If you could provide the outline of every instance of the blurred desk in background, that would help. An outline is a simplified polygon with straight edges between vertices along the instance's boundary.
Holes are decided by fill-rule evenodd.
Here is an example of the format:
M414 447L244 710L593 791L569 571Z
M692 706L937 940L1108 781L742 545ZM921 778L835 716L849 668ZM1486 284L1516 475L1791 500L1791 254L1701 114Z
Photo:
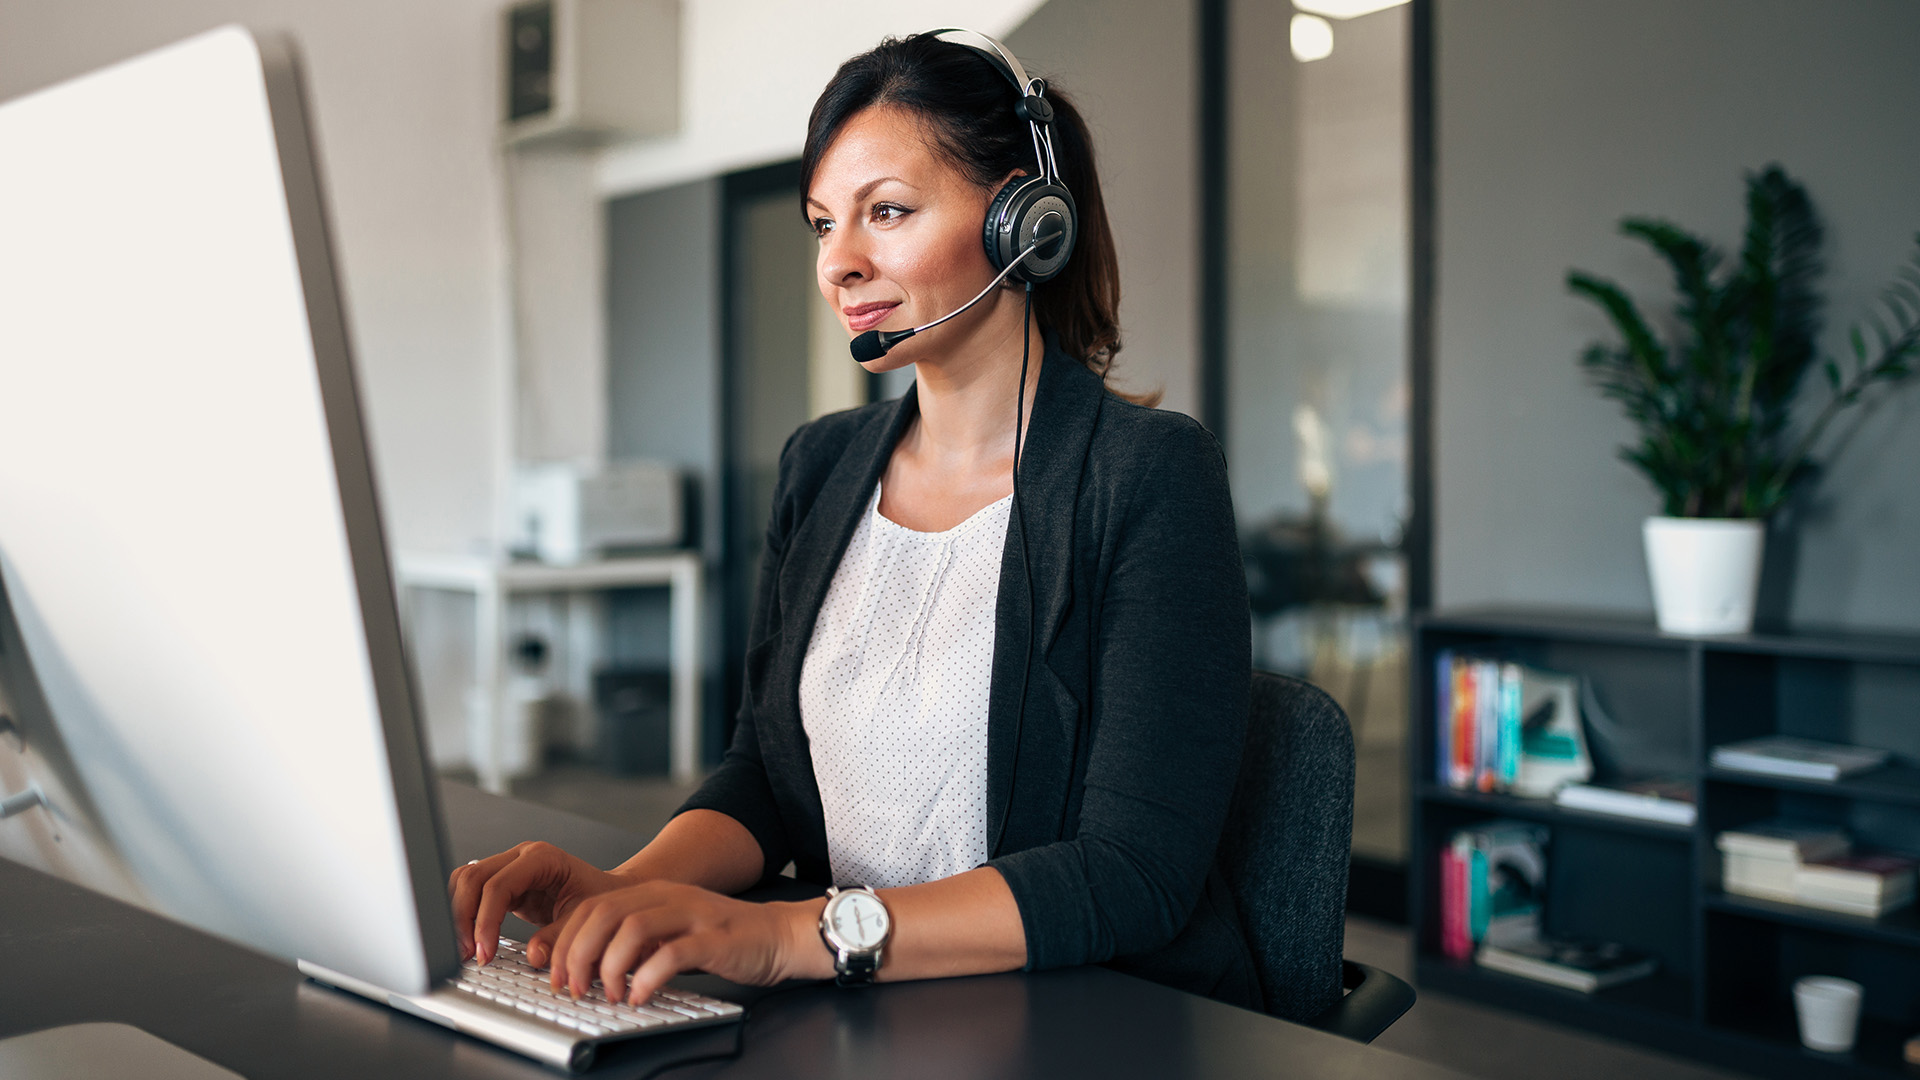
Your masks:
M410 590L439 590L472 594L475 604L473 699L469 707L469 747L483 789L505 795L513 772L507 744L509 721L506 606L512 596L548 594L564 599L576 642L591 623L593 594L610 589L661 585L670 588L670 770L676 783L694 781L699 767L701 699L700 648L704 585L701 557L697 551L672 551L565 565L496 560L478 556L402 553L397 558L396 576L404 613L412 608L406 597Z

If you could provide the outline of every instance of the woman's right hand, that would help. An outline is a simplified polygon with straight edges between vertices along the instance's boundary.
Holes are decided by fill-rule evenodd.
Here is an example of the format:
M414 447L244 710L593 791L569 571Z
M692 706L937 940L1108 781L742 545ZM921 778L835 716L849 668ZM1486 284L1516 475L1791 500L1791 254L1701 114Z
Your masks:
M497 950L501 924L508 912L538 926L564 919L583 899L637 883L637 879L597 868L547 842L524 842L509 850L455 869L449 881L454 919L462 960L477 957L482 964L489 963Z

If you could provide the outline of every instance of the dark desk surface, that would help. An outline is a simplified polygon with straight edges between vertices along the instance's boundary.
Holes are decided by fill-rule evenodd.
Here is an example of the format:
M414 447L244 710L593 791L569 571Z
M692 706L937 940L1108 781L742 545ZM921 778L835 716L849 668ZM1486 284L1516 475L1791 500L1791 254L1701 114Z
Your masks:
M774 992L755 1003L744 1028L680 1034L678 1052L732 1051L735 1036L743 1042L739 1058L686 1065L670 1073L676 1077L881 1077L1268 1076L1454 1080L1458 1073L1098 968L886 985L854 993L816 985ZM445 1076L552 1080L557 1074L519 1056L308 981L288 966L0 859L0 1037L83 1020L134 1024L253 1080L281 1077L417 1078ZM638 841L622 830L448 783L442 792L455 858L460 862L534 837L556 842L603 866L622 861ZM629 1078L651 1074L666 1049L659 1038L635 1040L607 1054L589 1076Z

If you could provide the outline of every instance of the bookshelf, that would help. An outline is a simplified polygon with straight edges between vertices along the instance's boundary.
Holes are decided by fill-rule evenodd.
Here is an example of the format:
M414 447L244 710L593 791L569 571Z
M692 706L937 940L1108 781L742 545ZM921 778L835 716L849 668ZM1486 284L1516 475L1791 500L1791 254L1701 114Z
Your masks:
M1920 907L1870 919L1722 893L1715 834L1776 816L1846 828L1859 846L1920 853L1920 636L1804 632L1709 638L1663 635L1647 620L1521 608L1430 613L1416 620L1412 673L1410 910L1416 943L1416 981L1427 988L1641 1043L1761 1076L1858 1080L1917 1075L1901 1061L1901 1043L1920 1030ZM1586 676L1619 729L1619 738L1592 743L1600 780L1619 774L1666 773L1692 779L1700 811L1695 826L1678 826L1566 809L1545 801L1449 788L1435 779L1434 658L1446 648ZM1497 818L1534 821L1550 827L1545 928L1549 934L1618 941L1660 957L1662 968L1652 977L1587 996L1450 960L1440 951L1438 856L1453 831ZM1886 748L1896 759L1886 768L1829 783L1750 775L1706 766L1714 745L1771 733ZM1849 1056L1817 1054L1799 1047L1790 984L1808 973L1839 975L1862 983L1866 991L1860 1041Z

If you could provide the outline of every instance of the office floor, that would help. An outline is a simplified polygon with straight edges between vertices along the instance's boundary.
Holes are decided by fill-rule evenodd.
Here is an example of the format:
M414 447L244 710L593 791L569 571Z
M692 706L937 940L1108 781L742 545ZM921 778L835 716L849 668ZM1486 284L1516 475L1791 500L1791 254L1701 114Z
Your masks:
M1430 992L1378 1040L1375 1045L1489 1080L1534 1080L1548 1072L1558 1080L1608 1080L1628 1075L1637 1080L1733 1080L1738 1074L1697 1065L1685 1060ZM660 779L619 779L585 766L561 766L514 783L513 795L649 835L657 831L692 789ZM1346 955L1407 978L1411 968L1410 941L1405 928L1350 916L1347 926Z

